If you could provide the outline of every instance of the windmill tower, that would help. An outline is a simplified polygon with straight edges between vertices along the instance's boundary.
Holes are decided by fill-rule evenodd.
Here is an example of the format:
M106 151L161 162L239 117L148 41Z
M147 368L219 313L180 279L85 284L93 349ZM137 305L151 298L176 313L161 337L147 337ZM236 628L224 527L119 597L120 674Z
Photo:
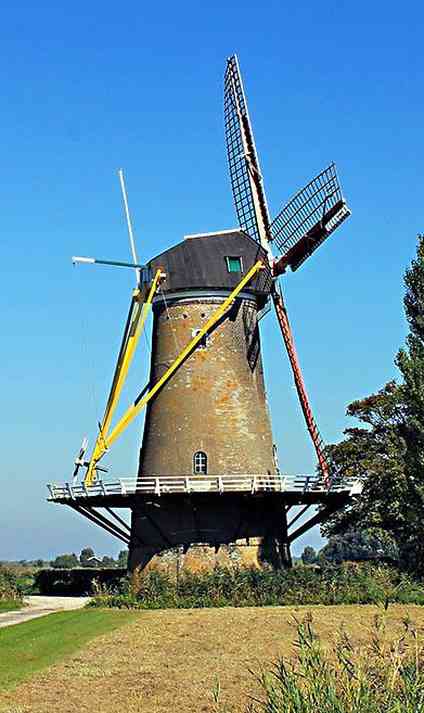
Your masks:
M233 195L240 228L234 230L187 236L183 241L142 265L138 264L133 242L133 257L138 276L107 405L91 457L85 462L85 446L77 456L75 478L81 465L87 470L82 484L49 485L51 500L70 506L129 545L131 568L166 562L171 566L203 567L221 563L290 565L290 543L359 492L358 483L334 481L330 476L322 441L309 404L278 279L289 267L295 271L350 214L341 192L333 163L291 199L271 222L237 58L233 56L227 62L224 95L226 142ZM319 473L313 476L288 476L280 473L276 460L263 377L259 324L270 305L274 306L307 427L317 454ZM100 461L129 423L146 407L146 416L137 476L104 480ZM152 352L149 382L113 429L112 418L149 311L153 312ZM131 524L115 512L120 508L131 509ZM320 504L319 511L303 522L308 508Z
M226 312L205 335L165 388L148 404L140 459L139 478L156 477L180 478L183 474L195 479L196 495L182 498L169 498L163 508L141 502L132 512L132 529L145 543L148 538L150 547L131 541L130 564L137 563L177 542L185 551L184 560L197 560L193 566L199 566L207 560L224 562L229 550L220 546L232 544L231 556L238 561L258 562L258 543L254 537L264 535L256 520L271 517L263 511L248 513L249 499L235 492L229 497L213 497L218 477L241 479L247 474L276 475L271 425L265 394L257 314L266 305L272 282L270 272L266 267L266 254L256 242L239 231L226 231L221 233L190 236L149 263L153 272L160 267L167 276L153 304L153 335L150 383L157 383L168 363L172 364L184 344L188 343L211 318L238 285L244 273L244 266L253 266L261 259L264 266L246 284ZM267 541L270 549L278 549L281 513L279 508L275 529L268 523Z

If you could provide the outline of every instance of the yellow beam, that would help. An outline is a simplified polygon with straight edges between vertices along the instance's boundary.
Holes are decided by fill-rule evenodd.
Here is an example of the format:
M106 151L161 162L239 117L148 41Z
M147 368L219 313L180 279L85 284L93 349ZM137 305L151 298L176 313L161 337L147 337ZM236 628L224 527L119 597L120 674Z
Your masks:
M136 291L135 298L137 302L137 313L131 320L129 327L129 336L124 337L125 343L123 352L120 356L108 401L98 437L95 444L89 466L84 481L86 486L92 485L95 475L95 466L99 459L104 453L107 448L105 439L109 430L112 418L118 402L137 346L145 325L147 317L151 308L152 302L163 274L162 270L158 269L150 287L146 301L142 303L142 296L140 291Z
M108 437L105 437L103 454L113 443L147 404L164 385L196 346L225 313L245 286L249 283L252 278L265 265L259 260L248 272L229 296L214 313L199 332L180 353L172 364L146 395L137 403L134 403L127 411L122 418L116 425Z
M133 293L128 316L123 335L111 386L102 422L100 427L101 433L105 432L105 428L113 403L117 385L121 374L123 358L126 352L128 345L129 335L134 332L134 326L141 313L140 302L140 296L141 294L139 289L135 289Z
M101 430L104 438L108 433L113 414L120 396L136 349L141 335L144 329L147 317L151 309L153 299L157 290L163 272L158 269L150 288L146 301L141 304L141 292L138 297L139 305L139 312L135 319L130 331L126 349L121 360L121 366L112 402L109 409L108 413L106 413L103 421Z

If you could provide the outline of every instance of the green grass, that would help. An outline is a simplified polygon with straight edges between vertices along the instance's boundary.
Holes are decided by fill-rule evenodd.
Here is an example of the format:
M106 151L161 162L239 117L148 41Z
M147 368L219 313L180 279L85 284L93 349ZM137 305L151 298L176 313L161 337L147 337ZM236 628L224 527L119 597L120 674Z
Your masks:
M86 643L97 636L113 630L125 624L136 616L133 612L125 611L87 610L86 609L68 612L60 612L6 628L0 629L0 689L11 688L24 679L45 668L83 647Z
M7 599L3 600L0 600L0 613L5 612L17 610L22 608L23 604L24 603L20 600Z

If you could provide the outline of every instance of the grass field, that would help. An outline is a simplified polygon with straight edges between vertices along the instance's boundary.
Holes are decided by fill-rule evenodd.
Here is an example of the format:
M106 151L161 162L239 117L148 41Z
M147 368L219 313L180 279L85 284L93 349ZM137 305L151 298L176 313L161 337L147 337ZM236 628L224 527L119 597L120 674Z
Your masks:
M0 693L0 713L73 713L98 711L106 713L214 713L218 710L212 698L212 692L220 683L222 704L232 713L245 713L249 693L257 692L256 683L249 669L258 670L261 664L267 665L280 654L289 655L293 650L292 642L296 635L294 617L301 620L311 611L315 628L325 642L331 643L342 625L356 643L371 639L375 617L383 614L383 610L371 605L351 606L278 607L233 609L167 610L132 612L93 610L54 615L8 630L8 644L0 637L2 677L8 669L8 686L13 682L13 666L3 661L13 656L21 673L27 676L40 668L56 660L55 664L29 677L14 689ZM403 629L402 621L409 616L419 627L424 628L424 607L392 605L387 612L387 633L391 636L398 635ZM101 633L118 626L118 630Z
M119 612L99 610L95 611L78 610L69 612L61 612L36 619L21 624L0 629L0 689L6 689L12 687L25 678L80 649L89 641L95 637L115 629L130 620L133 616L128 612Z
M14 611L19 609L23 607L23 603L21 601L17 600L10 600L6 599L4 600L0 600L0 613L3 612Z

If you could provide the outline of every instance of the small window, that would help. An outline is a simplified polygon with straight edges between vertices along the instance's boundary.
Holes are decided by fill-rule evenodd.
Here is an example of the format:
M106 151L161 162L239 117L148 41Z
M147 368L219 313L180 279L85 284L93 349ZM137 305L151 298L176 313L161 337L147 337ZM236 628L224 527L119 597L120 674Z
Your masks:
M243 269L242 260L243 259L239 256L227 256L226 258L227 268L229 273L241 273Z
M193 474L200 474L207 475L207 454L202 451L198 451L194 453L193 460Z
M198 349L206 349L209 345L209 335L205 334L199 342L197 346ZM198 329L194 329L193 331L192 329L192 336L193 338L197 336L200 332L202 330Z

